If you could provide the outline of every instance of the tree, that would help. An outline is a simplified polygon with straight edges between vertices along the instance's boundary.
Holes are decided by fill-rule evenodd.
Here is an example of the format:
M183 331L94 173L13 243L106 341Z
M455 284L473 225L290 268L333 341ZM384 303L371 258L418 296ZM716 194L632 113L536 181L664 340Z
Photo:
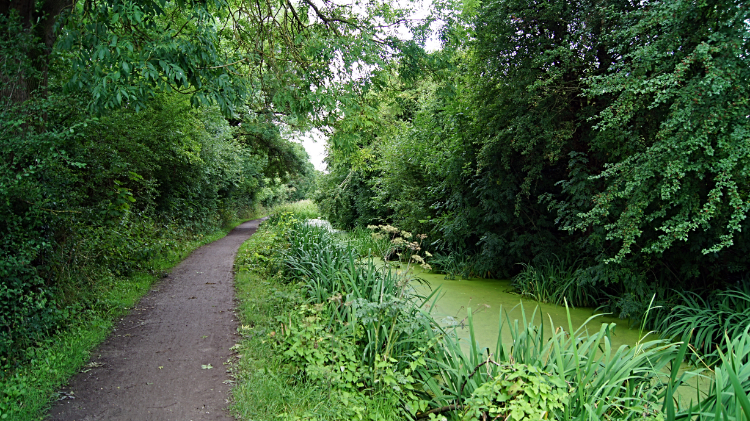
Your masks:
M607 231L607 239L619 242L619 250L610 261L619 262L632 252L658 255L685 242L690 252L719 257L717 253L734 245L745 227L750 201L747 179L750 172L750 105L749 98L750 9L744 2L727 0L696 2L679 0L652 2L646 7L627 12L612 12L611 17L622 24L614 34L613 62L607 74L589 77L586 94L590 97L613 96L615 100L597 116L598 128L602 133L592 147L603 150L622 142L630 143L630 153L620 156L593 178L606 182L606 189L592 198L594 208L578 214L565 228L585 230L592 226L603 226ZM700 269L694 267L689 271L695 275ZM724 261L725 269L730 269L730 261Z
M216 103L226 115L232 115L240 104L250 104L258 112L304 115L319 107L331 107L336 101L329 94L334 87L347 80L353 66L359 62L373 63L381 60L384 50L389 44L382 34L382 28L400 22L404 12L385 3L370 3L363 14L346 6L330 3L254 0L192 2L156 0L107 0L67 3L50 0L41 2L39 8L33 8L34 2L16 0L3 3L0 9L5 27L3 39L11 43L20 32L29 34L30 42L21 48L20 57L42 73L29 68L13 73L4 71L3 75L14 87L3 94L17 102L27 99L36 88L47 86L46 72L52 59L59 60L66 70L67 89L81 89L91 93L91 110L98 113L125 105L140 109L158 92L176 91L191 94L194 105ZM33 74L37 85L28 83Z

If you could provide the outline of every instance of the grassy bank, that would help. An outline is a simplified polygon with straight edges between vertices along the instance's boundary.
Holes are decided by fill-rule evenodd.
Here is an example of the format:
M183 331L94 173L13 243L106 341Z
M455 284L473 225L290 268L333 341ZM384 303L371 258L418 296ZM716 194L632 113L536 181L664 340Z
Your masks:
M292 214L274 216L242 249L237 261L242 341L235 370L234 409L242 419L376 420L413 419L478 420L489 419L558 419L562 420L639 419L669 420L685 419L750 420L750 404L746 395L750 387L750 341L747 334L735 340L727 339L717 365L681 373L679 364L690 351L689 342L645 339L631 347L612 348L610 340L616 325L598 323L594 318L584 326L554 326L535 320L511 320L501 315L498 329L510 330L513 343L499 343L492 349L479 349L473 337L471 310L467 322L472 337L466 345L452 332L440 329L428 314L432 297L419 295L409 286L418 281L409 274L408 267L430 257L421 252L420 239L391 227L378 227L376 236L363 232L342 234L304 224ZM370 263L366 257L382 246L366 239L387 235L394 248L387 253L401 258L384 267ZM692 402L680 401L674 391L694 376L706 376L710 384L708 390L697 391Z
M240 357L237 364L233 367L237 382L233 391L235 413L243 420L276 420L281 414L287 419L304 419L310 414L315 414L315 419L334 420L344 411L330 395L331 390L305 382L285 369L283 359L278 353L277 335L281 336L278 322L303 302L298 286L282 282L283 277L278 270L281 263L280 253L283 242L281 230L265 225L240 248L236 262L237 272L235 281L238 304L237 312L241 321L240 333L243 339L237 351Z
M68 317L69 323L66 327L37 345L25 351L24 357L25 363L13 368L5 367L0 378L0 419L19 421L45 419L46 411L54 400L61 398L56 392L72 376L82 369L89 359L91 350L105 339L111 331L117 319L128 312L161 276L190 254L194 249L223 237L243 221L234 221L222 228L207 234L194 235L177 242L166 252L144 264L145 269L123 277L113 277L97 280L97 301Z

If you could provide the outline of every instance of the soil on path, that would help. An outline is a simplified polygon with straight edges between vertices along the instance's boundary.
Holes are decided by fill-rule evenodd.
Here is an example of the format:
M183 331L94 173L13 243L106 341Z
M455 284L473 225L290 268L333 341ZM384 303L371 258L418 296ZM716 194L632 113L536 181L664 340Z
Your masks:
M254 220L242 224L221 239L198 249L171 271L169 276L156 284L131 312L119 322L110 338L93 351L91 361L81 373L74 377L62 395L73 397L56 403L51 410L51 421L112 421L121 420L148 421L233 420L227 410L230 386L226 363L232 356L231 348L237 341L237 322L234 310L233 262L239 246L255 232L261 220Z

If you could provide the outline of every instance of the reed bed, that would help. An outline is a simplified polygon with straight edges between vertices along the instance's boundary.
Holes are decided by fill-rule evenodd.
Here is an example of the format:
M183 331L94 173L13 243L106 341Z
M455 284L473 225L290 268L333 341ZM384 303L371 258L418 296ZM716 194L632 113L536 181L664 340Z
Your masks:
M601 302L602 294L598 288L588 284L584 284L581 280L578 263L563 259L558 259L535 265L523 263L521 272L512 279L512 286L523 295L540 302L562 305L566 302L570 305L577 307L592 307Z
M730 341L725 340L725 335L731 338L738 338L744 335L750 323L750 287L745 285L734 287L724 291L719 291L705 299L695 292L674 292L680 297L682 304L673 307L660 324L658 329L667 337L671 338L680 337L684 332L693 331L690 341L692 348L696 351L693 355L693 360L697 362L701 360L712 365L720 359L719 351L727 353Z
M278 319L277 335L272 338L282 368L298 382L313 384L317 388L326 388L337 406L343 408L340 419L392 420L399 419L482 420L488 419L629 420L750 420L750 373L748 328L736 337L724 336L716 365L681 371L681 362L693 351L689 334L674 341L647 336L632 346L612 347L613 324L601 324L594 316L581 326L557 326L537 319L536 313L530 319L512 320L500 310L497 329L511 331L512 343L497 342L493 349L477 347L471 308L467 318L470 336L467 344L453 331L439 327L429 314L438 292L420 296L412 286L418 281L409 270L419 252L415 245L410 254L402 252L400 266L374 263L363 232L351 237L303 223L292 215L273 218L284 239L279 259L281 271L274 278L301 291L301 303ZM693 398L679 397L676 390L698 376L710 380L709 390L695 390Z

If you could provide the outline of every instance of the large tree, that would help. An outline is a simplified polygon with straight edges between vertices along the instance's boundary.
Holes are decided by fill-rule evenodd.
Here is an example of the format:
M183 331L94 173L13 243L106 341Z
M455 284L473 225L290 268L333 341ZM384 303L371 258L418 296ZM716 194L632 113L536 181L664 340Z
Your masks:
M745 2L733 0L694 1L673 0L656 2L629 12L611 13L610 18L620 23L620 29L613 34L611 55L615 58L607 74L589 77L588 97L613 96L614 100L596 119L601 134L592 145L594 149L617 151L627 146L628 153L617 156L596 178L606 182L606 189L592 198L593 208L577 215L565 228L585 230L592 226L603 226L607 231L607 238L618 243L619 250L611 260L619 262L632 252L658 255L670 249L688 250L693 255L711 255L713 261L730 269L730 260L718 261L720 252L736 244L742 233L750 206L748 183L750 156L750 8ZM696 274L702 269L694 266L690 271Z
M15 103L26 100L30 93L46 86L48 66L53 59L65 69L68 89L82 89L91 95L91 110L97 113L126 104L139 110L158 92L173 90L191 94L195 104L217 103L228 116L242 104L251 104L255 111L305 114L320 106L332 106L335 101L324 95L347 79L358 62L371 63L381 60L388 43L383 29L402 21L404 12L385 3L373 2L361 10L325 1L212 0L203 2L152 0L97 0L78 2L14 0L0 4L0 11L5 29L0 38L7 50L5 65L0 71L6 87L1 95ZM21 35L27 35L25 43L13 45Z

